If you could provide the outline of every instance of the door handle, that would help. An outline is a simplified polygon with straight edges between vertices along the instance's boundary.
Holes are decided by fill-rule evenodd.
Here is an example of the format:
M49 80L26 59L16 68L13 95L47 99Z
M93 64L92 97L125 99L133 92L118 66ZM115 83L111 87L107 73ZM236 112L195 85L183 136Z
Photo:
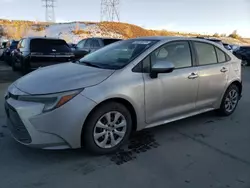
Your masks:
M227 72L229 70L225 67L222 67L222 69L220 71L223 73Z
M198 77L198 74L196 73L191 73L188 77L188 79L194 79Z

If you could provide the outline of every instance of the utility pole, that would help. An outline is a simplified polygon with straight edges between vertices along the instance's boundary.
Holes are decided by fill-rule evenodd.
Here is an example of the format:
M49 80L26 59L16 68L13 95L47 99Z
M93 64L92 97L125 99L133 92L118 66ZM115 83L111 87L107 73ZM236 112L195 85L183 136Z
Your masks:
M101 16L100 20L103 21L118 21L119 23L120 19L120 15L119 10L120 0L101 0Z
M46 22L55 22L55 10L54 12L55 2L57 0L42 0L43 4L43 7L45 7L45 18Z

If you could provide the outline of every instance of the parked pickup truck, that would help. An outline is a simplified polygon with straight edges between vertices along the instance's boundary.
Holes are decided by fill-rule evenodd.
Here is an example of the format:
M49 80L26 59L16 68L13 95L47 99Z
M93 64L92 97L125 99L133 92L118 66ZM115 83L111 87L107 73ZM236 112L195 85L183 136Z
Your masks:
M13 71L21 70L24 73L26 73L37 68L51 65L61 63L68 62L74 60L74 55L71 50L67 43L64 40L55 38L38 37L34 37L32 38L23 38L18 44L18 45L17 49L13 51L12 56L12 67Z
M116 42L120 41L122 39L106 38L86 38L88 39L84 39L79 42L78 43L74 49L72 49L73 53L74 53L75 57L76 60L80 59L86 55L87 54L97 50L103 47L113 43Z

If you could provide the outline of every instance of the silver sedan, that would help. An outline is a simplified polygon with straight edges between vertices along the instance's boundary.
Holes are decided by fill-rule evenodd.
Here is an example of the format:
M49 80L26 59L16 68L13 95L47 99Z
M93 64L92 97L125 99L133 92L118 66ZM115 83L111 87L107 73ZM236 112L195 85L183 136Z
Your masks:
M209 111L216 110L221 114L227 116L232 114L236 108L242 92L241 71L241 64L236 57L219 45L206 40L190 38L174 37L147 37L121 41L110 45L86 56L79 61L42 68L22 77L11 85L5 95L5 106L8 124L14 138L19 142L28 146L49 149L79 148L84 145L92 152L100 154L114 152L127 141L131 132L160 125Z

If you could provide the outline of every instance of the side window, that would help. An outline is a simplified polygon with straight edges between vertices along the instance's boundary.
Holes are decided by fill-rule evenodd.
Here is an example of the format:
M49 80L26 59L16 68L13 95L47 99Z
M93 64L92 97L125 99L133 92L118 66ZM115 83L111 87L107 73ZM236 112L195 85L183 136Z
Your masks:
M207 65L217 63L217 59L215 49L216 48L212 45L207 43L199 42L194 42L194 45L196 49L199 62L199 65Z
M168 43L158 49L151 54L151 66L155 64L158 61L167 61L172 62L175 66L175 68L180 68L191 67L192 65L191 51L190 48L189 43L186 41L182 41L180 42L174 42Z
M22 48L22 41L24 40L20 40L17 46L17 50L18 49Z
M227 60L226 55L223 51L216 47L215 47L217 55L218 61L220 63L226 62Z
M18 45L20 45L19 48L25 48L26 43L26 39L24 39L20 41Z
M100 45L98 41L98 40L95 39L91 41L91 47L95 47L93 48L97 47L100 47Z
M88 39L85 44L84 47L86 48L90 48L91 46L91 41L93 40L89 39Z
M84 46L86 42L86 40L84 40L80 41L77 45L77 48L84 48Z

